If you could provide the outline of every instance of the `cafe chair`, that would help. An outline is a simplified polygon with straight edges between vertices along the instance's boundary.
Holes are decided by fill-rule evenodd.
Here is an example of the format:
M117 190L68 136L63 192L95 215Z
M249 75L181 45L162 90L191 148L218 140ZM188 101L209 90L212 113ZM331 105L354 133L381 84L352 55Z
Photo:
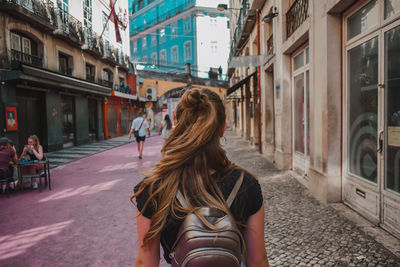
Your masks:
M9 176L9 172L8 168L0 168L0 178L1 192L3 192L3 188L5 184L5 187L4 192L6 193L7 197L9 197L9 193L10 185L12 182L14 185L13 189L14 188L15 190L15 181L13 177L14 176Z
M39 181L38 187L40 192L42 191L42 179L44 179L44 184L45 188L48 184L49 187L49 190L51 190L50 177L49 163L48 160L47 160L37 163L25 164L24 166L40 164L44 164L44 169L38 170L38 172L33 174L26 174L21 176L22 188L23 186L23 181L29 178L31 186L34 179L38 179Z

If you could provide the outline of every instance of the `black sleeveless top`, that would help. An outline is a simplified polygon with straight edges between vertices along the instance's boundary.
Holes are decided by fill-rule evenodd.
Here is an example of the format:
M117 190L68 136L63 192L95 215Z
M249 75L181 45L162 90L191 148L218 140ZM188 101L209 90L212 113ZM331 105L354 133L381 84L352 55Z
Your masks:
M231 206L231 212L237 222L245 225L249 217L259 211L263 203L263 198L260 185L256 179L250 174L245 172L243 179L243 182L237 195ZM172 263L169 257L170 249L173 245L176 239L182 221L179 221L169 216L165 229L162 231L160 239L164 252L164 257L167 262ZM213 176L216 180L219 187L224 196L225 200L229 196L236 182L240 176L242 170L236 169L224 176L214 172ZM149 196L148 192L145 189L136 199L137 206L138 210L143 212L143 216L150 219L155 212L154 207L150 202L144 211L142 211L145 203ZM137 192L142 182L141 182L133 188L135 193Z

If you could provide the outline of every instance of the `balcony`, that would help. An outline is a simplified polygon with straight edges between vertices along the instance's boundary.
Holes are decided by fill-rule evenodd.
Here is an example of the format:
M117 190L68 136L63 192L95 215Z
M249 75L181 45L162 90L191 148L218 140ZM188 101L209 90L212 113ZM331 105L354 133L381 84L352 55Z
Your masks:
M60 66L59 68L59 72L62 74L70 76L72 76L72 68L71 68Z
M43 1L45 0L0 0L0 9L11 15L16 17L44 30L52 31L55 27L55 20L54 3L49 0Z
M88 73L86 75L86 80L90 82L95 82L95 75L92 75Z
M43 62L41 57L36 56L18 51L13 49L11 49L11 61L12 65L18 65L21 63L38 67L42 68L41 67L43 66Z
M113 88L113 82L108 80L99 79L99 84L100 84L107 87L112 88Z
M104 49L103 46L104 41L103 40L100 36L89 28L85 27L83 27L83 41L84 43L81 48L86 51L91 53L94 56L103 56Z
M289 37L295 32L297 28L299 28L304 21L308 18L309 14L308 4L309 0L295 0L294 2L286 14L287 37Z
M151 20L146 22L147 23L139 26L140 27L135 27L131 26L130 35L131 36L133 36L165 20L175 16L180 13L194 6L195 4L195 0L187 0L181 5L175 8L170 10L165 13L161 14L154 19Z
M234 34L232 37L231 48L229 58L230 59L235 56L240 52L247 40L255 24L256 20L256 10L249 10L249 0L244 0L241 7Z
M72 40L76 43L81 44L84 40L82 23L74 17L67 12L59 8L57 8L56 13L57 29L54 33L63 37L69 38L68 39L68 41Z

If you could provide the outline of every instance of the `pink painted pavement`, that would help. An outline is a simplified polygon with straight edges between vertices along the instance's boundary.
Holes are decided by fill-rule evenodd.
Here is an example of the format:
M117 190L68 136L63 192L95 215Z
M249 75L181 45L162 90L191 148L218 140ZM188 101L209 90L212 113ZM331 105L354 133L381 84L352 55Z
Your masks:
M0 266L134 266L137 244L135 215L137 210L130 202L129 197L133 188L143 177L140 172L150 168L160 159L160 152L162 140L159 136L146 139L143 160L138 159L138 155L136 143L132 143L84 158L52 170L51 174L52 182L52 191L46 189L40 193L37 190L11 194L9 198L0 196Z

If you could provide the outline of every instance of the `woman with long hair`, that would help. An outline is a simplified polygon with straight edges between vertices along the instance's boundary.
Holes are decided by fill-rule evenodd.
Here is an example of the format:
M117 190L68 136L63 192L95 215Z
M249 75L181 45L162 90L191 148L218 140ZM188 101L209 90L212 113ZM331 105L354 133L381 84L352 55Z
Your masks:
M168 114L166 114L163 121L161 123L158 132L159 136L161 133L161 135L164 140L168 139L169 136L172 128L172 123L170 118Z
M39 138L35 135L30 135L32 136L29 136L27 141L28 143L29 144L25 145L22 153L19 158L20 160L35 161L39 161L44 159L43 147L40 144ZM38 163L40 164L38 164L34 166L25 166L22 170L23 174L34 174L38 171L44 169L44 164ZM36 180L32 182L32 188L37 189L38 187L37 179L34 179Z
M146 178L135 187L135 192L131 199L136 198L138 213L137 219L138 249L135 267L144 266L148 267L159 266L160 254L160 242L163 248L165 261L172 263L169 254L178 234L179 228L186 214L194 212L200 207L205 207L215 208L233 216L244 238L246 251L244 256L247 267L261 267L268 266L268 260L264 240L264 212L263 199L259 183L251 174L230 162L220 144L220 139L223 135L226 128L226 118L224 105L217 94L207 89L191 89L184 93L176 109L177 124L161 149L162 157L153 170L146 174ZM244 171L243 180L237 195L230 208L227 208L225 201L239 178ZM188 201L188 208L184 208L176 198L178 189Z

